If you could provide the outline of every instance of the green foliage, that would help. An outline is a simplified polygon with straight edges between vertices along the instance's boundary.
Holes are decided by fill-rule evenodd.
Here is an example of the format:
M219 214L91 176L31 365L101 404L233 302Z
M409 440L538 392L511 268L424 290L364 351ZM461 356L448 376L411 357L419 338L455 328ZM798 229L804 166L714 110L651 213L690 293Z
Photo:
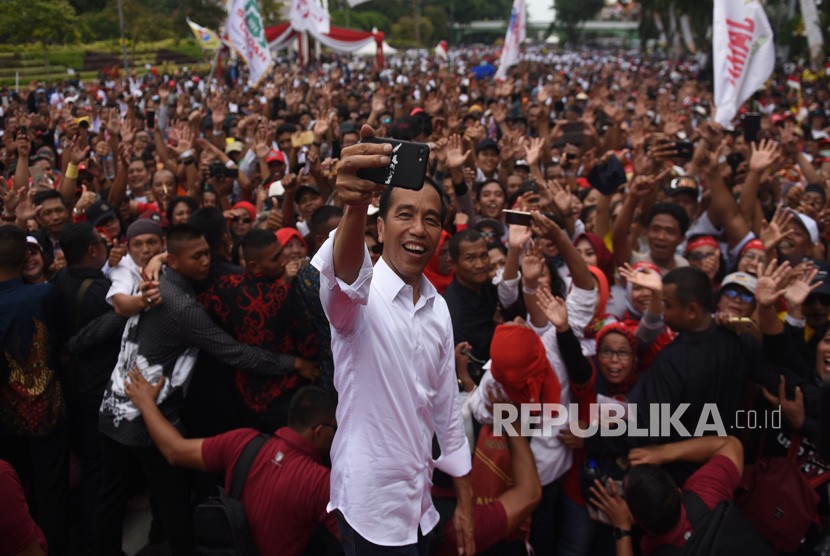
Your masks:
M371 31L374 27L387 33L391 27L391 23L388 17L377 11L358 11L354 10L348 11L345 9L340 8L331 12L331 23L336 26L345 27L367 31Z
M0 5L0 43L30 43L39 42L44 44L69 43L76 42L79 37L77 30L78 19L74 9L66 0L4 0Z
M405 46L414 46L416 42L414 18L410 16L403 16L396 22L392 24L390 35L389 39L396 45ZM421 47L428 45L434 32L434 28L432 22L428 19L422 16L420 18L420 43Z
M594 17L604 4L603 0L555 0L554 6L556 11L556 26L563 31L566 35L568 42L573 43L577 42L579 36L581 23Z

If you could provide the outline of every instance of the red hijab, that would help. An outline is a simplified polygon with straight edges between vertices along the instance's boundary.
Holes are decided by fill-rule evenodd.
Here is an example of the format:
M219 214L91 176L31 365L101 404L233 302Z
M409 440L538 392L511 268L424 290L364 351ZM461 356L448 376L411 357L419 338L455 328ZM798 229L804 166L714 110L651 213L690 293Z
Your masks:
M444 244L451 236L446 230L442 230L438 245L425 270L424 273L427 278L441 295L442 295L452 280L453 276L453 271L446 275L439 273L440 263L440 252Z

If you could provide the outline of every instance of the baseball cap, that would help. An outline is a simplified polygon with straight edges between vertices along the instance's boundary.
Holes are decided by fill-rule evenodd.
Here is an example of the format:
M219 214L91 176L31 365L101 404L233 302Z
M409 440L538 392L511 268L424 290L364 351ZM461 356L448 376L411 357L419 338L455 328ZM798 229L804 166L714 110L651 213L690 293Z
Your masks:
M286 164L285 157L283 153L275 149L270 151L266 158L266 163L277 162L284 164Z
M807 231L812 243L817 243L819 240L819 236L818 225L814 219L802 213L795 211L791 212L797 217L794 221L799 222L806 231Z
M114 208L107 202L103 200L99 200L87 209L85 214L88 222L94 226L97 226L107 221L116 216Z
M154 222L163 229L168 229L170 226L169 222L164 214L156 211L147 211L142 213L139 219L146 219Z
M306 243L302 235L296 228L286 227L280 229L276 231L276 236L281 246L286 246L289 241L294 237L298 238L305 247Z
M755 277L743 272L736 272L726 276L721 284L721 290L731 285L735 285L743 287L749 292L754 294L758 280Z
M229 154L233 152L242 152L244 149L244 144L239 141L233 141L227 145L225 149L225 154Z
M44 249L42 245L39 242L34 236L29 235L26 238L27 243L35 246L43 253Z
M321 196L321 193L316 189L307 185L303 185L298 187L295 193L294 198L298 203L300 199L305 195L310 193L317 196Z
M672 179L665 193L670 197L680 193L689 193L693 195L697 198L700 194L700 187L696 178L689 176L683 176Z
M488 149L495 150L497 153L500 152L500 149L497 142L491 138L486 138L480 142L477 146L476 151L478 153Z
M491 228L495 230L497 235L496 240L500 240L504 236L505 230L504 224L496 219L490 218L484 218L477 221L471 228L483 233L484 228Z

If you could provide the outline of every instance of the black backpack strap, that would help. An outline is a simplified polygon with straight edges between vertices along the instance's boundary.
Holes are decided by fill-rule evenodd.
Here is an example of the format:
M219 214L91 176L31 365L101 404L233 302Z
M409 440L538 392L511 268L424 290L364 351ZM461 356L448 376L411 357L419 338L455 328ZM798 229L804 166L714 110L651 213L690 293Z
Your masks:
M251 467L259 452L271 435L262 433L251 439L243 450L232 471L228 494L231 498L240 499L241 494Z
M698 495L693 492L686 490L682 490L682 503L686 509L687 517L693 528L697 528L699 523L711 513L711 511Z

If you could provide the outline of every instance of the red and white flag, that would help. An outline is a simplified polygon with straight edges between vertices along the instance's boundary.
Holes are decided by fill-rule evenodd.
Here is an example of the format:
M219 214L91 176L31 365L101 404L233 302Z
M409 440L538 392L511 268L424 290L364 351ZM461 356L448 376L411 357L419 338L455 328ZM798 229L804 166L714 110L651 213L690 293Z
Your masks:
M526 37L526 17L525 0L514 0L513 6L505 37L498 69L495 75L496 80L504 80L507 76L507 71L510 67L519 63L521 54L520 48Z
M435 55L440 59L446 61L448 60L448 45L446 40L442 40L435 48Z
M757 0L714 0L714 28L713 41L714 63L714 99L717 110L715 121L725 126L729 125L745 100L762 87L772 72L775 61L774 39L773 33L761 3Z
M293 28L298 31L311 31L317 34L328 34L330 31L330 16L326 9L314 0L292 0L289 13L289 19Z
M787 77L787 87L797 90L801 91L801 84L799 76L795 75L791 75Z

